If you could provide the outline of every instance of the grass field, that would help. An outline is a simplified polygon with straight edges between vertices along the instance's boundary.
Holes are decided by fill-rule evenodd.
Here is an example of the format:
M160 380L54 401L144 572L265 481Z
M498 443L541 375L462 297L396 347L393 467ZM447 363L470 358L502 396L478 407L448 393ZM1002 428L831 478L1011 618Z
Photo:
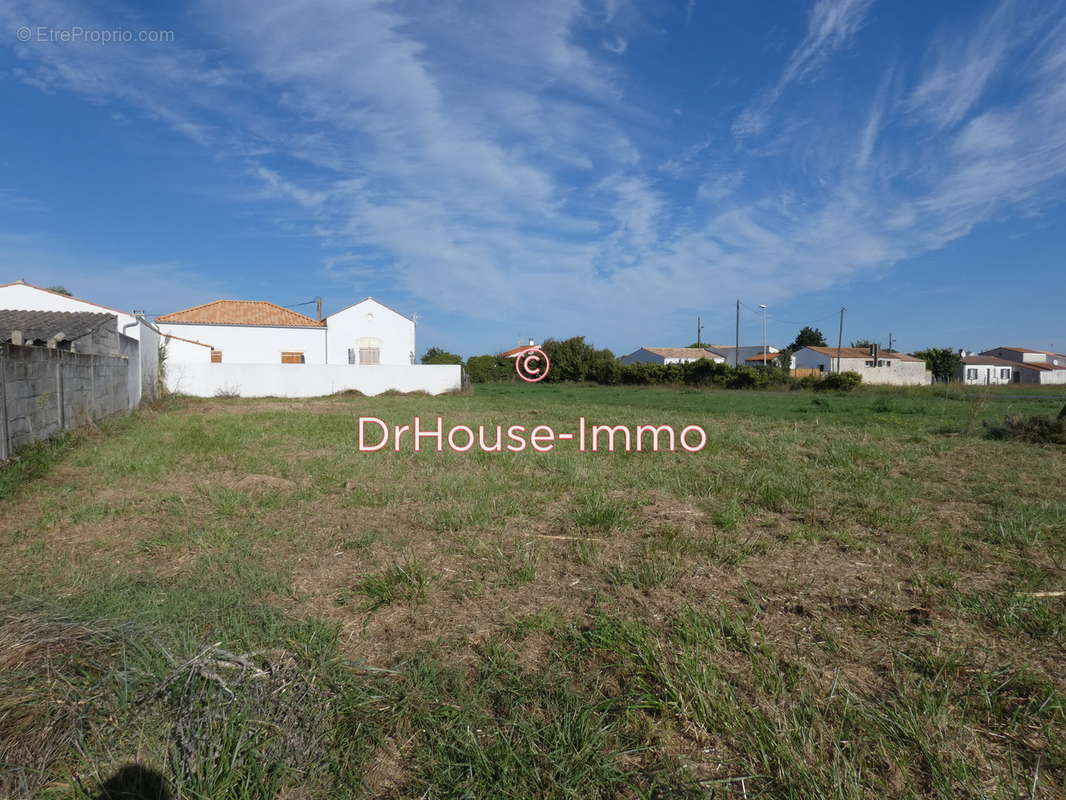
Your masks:
M446 797L1053 798L1066 793L1066 448L985 439L981 422L1014 413L1056 413L1065 401L1061 388L862 390L852 395L501 384L458 396L333 397L319 400L175 399L94 432L34 449L0 477L0 797L90 798L122 766L136 762L161 773L176 798ZM355 452L355 417L370 414L396 425L440 414L448 425L549 424L572 431L581 415L598 424L700 424L710 443L701 453L581 453L565 442L552 453Z

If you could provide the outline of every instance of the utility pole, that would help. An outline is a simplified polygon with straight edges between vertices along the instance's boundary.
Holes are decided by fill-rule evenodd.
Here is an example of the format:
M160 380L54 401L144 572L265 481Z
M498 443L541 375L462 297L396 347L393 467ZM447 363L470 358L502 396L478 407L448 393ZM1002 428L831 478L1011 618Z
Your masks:
M846 308L842 307L840 311L840 318L838 336L837 359L837 372L841 372L841 360L842 336L844 321L844 316Z
M893 336L891 331L888 336L888 348L887 348L889 352L893 352Z
M734 366L738 367L738 362L740 335L740 300L737 298L736 307L736 332L735 339L734 362Z
M767 305L763 304L760 304L760 309L762 309L763 335L762 366L768 367L768 362L766 358L767 354L766 320L767 309Z
M702 347L702 339L701 341L702 328L701 319L698 315L697 320L697 331L696 346L697 348Z

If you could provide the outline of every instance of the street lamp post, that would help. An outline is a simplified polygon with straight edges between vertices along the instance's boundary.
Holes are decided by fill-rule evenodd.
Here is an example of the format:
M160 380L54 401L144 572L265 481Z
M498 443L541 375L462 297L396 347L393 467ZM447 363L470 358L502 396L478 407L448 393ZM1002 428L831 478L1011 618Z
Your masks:
M769 366L766 358L767 354L766 320L767 309L767 305L760 303L759 307L762 311L763 321L763 352L762 363L764 367Z

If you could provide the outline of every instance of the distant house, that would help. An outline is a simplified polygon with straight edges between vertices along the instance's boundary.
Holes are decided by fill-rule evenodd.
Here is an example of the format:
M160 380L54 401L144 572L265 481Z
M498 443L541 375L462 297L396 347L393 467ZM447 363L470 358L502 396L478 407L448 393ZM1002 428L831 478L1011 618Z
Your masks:
M344 364L356 366L409 365L415 363L415 322L372 298L367 298L323 319L316 319L272 303L263 301L220 300L157 317L155 322L169 341L184 342L171 357L175 361L192 360L236 364Z
M976 355L969 354L961 356L961 363L954 378L959 382L972 385L999 385L1018 382L1018 365L1011 361L990 355Z
M1066 356L1049 351L1042 351L1019 347L1000 346L980 353L981 357L1000 359L1010 364L1012 371L1012 382L1024 384L1066 384Z
M932 374L921 359L893 351L885 351L875 347L867 348L839 348L811 346L802 348L795 353L795 369L816 369L821 372L850 371L860 374L864 382L870 384L905 385L924 385L932 382Z
M772 367L779 366L779 361L781 353L775 349L771 349L766 352L760 352L746 359L744 363L749 366L768 366ZM795 358L794 355L789 358L789 368L795 368Z
M724 363L725 358L721 355L702 348L650 347L643 347L618 359L623 364L643 363L666 364L688 363L703 360L708 360L718 363Z
M539 347L536 344L534 339L529 339L527 344L520 344L514 348L496 354L498 358L514 358L518 356L522 353L532 348Z
M723 357L726 363L739 366L747 364L747 360L765 353L776 354L780 352L778 348L771 346L764 347L760 345L734 347L736 346L711 344L706 346L706 349Z

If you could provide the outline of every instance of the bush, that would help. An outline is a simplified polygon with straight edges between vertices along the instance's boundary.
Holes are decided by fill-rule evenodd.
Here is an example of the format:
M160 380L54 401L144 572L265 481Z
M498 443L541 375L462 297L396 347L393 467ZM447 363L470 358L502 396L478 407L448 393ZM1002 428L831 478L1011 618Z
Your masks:
M843 372L832 372L827 374L814 384L814 389L820 391L839 391L850 392L862 383L862 378L860 374L852 371L847 371Z
M513 360L502 358L492 355L482 355L469 358L466 365L467 373L472 383L504 382L512 379L515 374Z
M463 361L460 355L448 352L440 348L432 347L426 351L421 360L421 364L440 365L461 365Z
M541 348L549 358L551 365L546 381L551 382L571 381L576 382L586 381L617 382L621 380L620 366L612 352L606 349L598 350L585 342L584 337L578 336L564 340L546 339Z
M1002 423L996 424L984 422L988 438L1002 440L1014 440L1040 444L1066 444L1066 417L1060 415L1058 419L1049 417L1016 415L1007 417Z

